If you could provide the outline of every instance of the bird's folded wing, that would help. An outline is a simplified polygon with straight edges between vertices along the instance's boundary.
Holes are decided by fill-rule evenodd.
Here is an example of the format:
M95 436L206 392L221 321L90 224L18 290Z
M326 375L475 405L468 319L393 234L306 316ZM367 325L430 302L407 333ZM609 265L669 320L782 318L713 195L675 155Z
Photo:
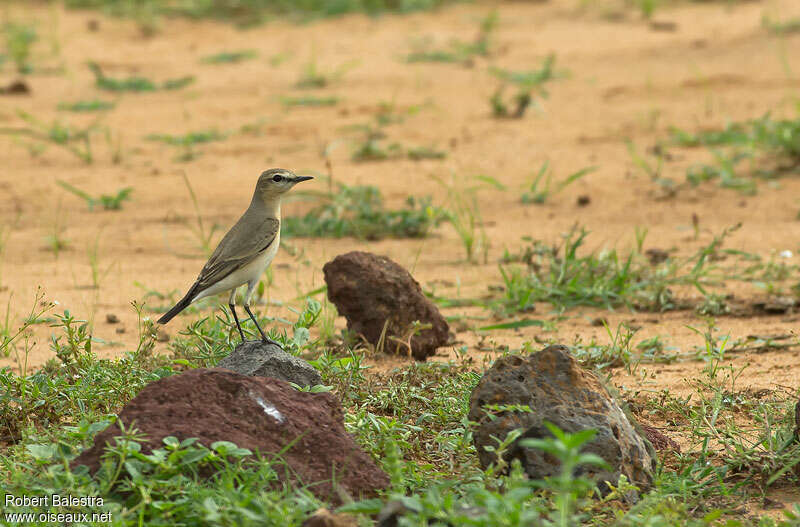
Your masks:
M245 222L243 217L232 227L219 244L199 275L196 284L197 290L201 291L225 278L233 272L250 262L275 242L280 226L279 220L275 218L264 218L257 222L249 221Z

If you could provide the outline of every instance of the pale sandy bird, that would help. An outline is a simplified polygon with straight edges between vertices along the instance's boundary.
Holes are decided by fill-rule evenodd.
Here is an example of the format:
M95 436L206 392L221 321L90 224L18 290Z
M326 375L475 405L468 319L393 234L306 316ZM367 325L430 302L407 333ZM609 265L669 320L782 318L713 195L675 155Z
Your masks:
M307 176L298 176L286 169L270 169L260 174L252 200L247 210L223 238L185 296L157 321L163 325L192 303L200 299L230 290L229 305L241 337L245 339L235 308L236 289L243 284L247 284L243 307L257 328L264 342L277 344L266 336L250 309L251 296L263 273L270 264L278 251L280 240L281 210L281 197L296 184L314 178Z

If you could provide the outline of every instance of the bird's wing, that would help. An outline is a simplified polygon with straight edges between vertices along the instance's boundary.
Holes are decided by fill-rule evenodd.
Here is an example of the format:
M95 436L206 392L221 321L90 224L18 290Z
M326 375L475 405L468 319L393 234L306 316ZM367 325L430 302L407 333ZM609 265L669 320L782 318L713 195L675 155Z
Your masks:
M223 279L239 268L249 263L257 256L273 244L279 231L280 223L279 219L267 217L256 221L245 221L243 216L223 238L201 271L194 287L199 292Z

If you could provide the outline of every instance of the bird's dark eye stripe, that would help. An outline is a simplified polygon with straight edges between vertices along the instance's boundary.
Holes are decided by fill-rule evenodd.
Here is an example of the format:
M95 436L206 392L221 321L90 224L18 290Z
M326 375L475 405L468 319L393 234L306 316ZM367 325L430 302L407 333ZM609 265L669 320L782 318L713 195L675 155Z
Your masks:
M279 182L283 180L283 177L279 175L276 175L272 178L274 182Z

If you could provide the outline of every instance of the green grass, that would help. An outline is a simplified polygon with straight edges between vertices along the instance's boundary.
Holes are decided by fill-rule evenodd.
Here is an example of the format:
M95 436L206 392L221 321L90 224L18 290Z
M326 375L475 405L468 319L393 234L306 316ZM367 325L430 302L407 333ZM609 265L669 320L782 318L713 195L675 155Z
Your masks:
M542 166L534 178L528 189L522 194L521 199L522 203L544 204L549 198L563 191L564 189L597 169L597 167L586 167L571 174L553 185L551 172L549 168L549 162L546 161Z
M505 262L520 262L500 267L503 280L503 297L497 308L508 312L531 310L536 302L548 302L561 309L583 306L599 307L609 309L622 306L651 311L660 311L689 307L672 292L675 287L682 286L693 288L706 297L709 287L720 284L724 279L746 279L743 273L722 270L713 262L720 253L723 242L737 227L726 230L707 244L688 256L680 258L668 257L664 262L653 265L642 251L646 232L637 232L636 247L625 253L612 249L586 252L582 250L589 233L586 229L575 226L564 235L560 244L551 246L538 241L528 240L532 243L517 255L506 254Z
M14 64L17 73L22 74L32 73L33 69L31 62L31 48L36 43L39 38L35 27L31 25L19 23L13 23L7 22L2 27L2 31L5 37L5 52Z
M383 198L378 188L373 186L351 186L336 182L331 191L319 193L297 192L301 196L309 196L320 203L302 217L288 217L283 220L282 232L287 236L304 237L341 237L350 236L362 239L376 240L389 237L396 238L414 238L423 237L444 218L441 210L431 205L430 198L408 197L405 208L394 210L385 208Z
M60 110L80 113L87 112L93 112L109 110L113 109L117 103L95 99L91 100L83 100L70 103L60 103L57 108Z
M490 72L502 82L489 100L493 116L499 118L522 118L530 104L536 104L535 96L546 98L548 94L544 87L545 84L565 74L554 71L555 55L552 54L545 58L540 69L528 71L514 71L491 67ZM503 94L508 84L516 87L516 92L510 99Z
M201 153L196 149L196 145L225 140L228 134L221 133L215 130L203 130L205 131L189 132L183 135L157 134L149 134L144 138L150 141L159 142L176 147L181 151L175 160L186 162L194 159Z
M581 446L595 434L591 429L568 435L551 426L552 437L525 441L526 447L540 449L556 460L562 470L546 480L528 480L516 463L502 460L521 430L496 440L501 461L483 470L478 466L468 414L470 393L481 376L469 362L412 363L385 373L372 373L364 366L362 350L350 348L336 352L308 334L320 325L320 303L308 299L294 322L275 322L283 328L270 334L291 352L313 356L324 382L342 402L346 428L389 474L392 484L378 499L347 503L338 510L367 526L386 500L401 499L409 510L401 522L407 526L451 525L461 527L478 525L586 527L660 525L748 527L797 527L800 523L800 509L791 506L782 519L740 515L741 503L759 500L769 489L797 486L797 476L790 470L800 462L800 445L793 441L793 393L759 393L738 388L739 370L726 361L732 352L728 339L712 335L714 327L702 332L697 359L704 368L690 386L690 396L677 396L665 391L623 391L620 395L634 415L673 431L679 429L687 446L681 454L662 455L652 487L635 504L622 499L630 489L625 481L613 482L612 493L602 498L594 492L595 484L573 468L602 461L581 452ZM53 358L41 370L16 373L7 367L0 370L0 470L5 492L15 495L65 495L102 497L105 503L94 512L111 512L115 525L300 525L317 508L326 506L301 485L273 485L283 464L223 441L204 446L190 439L166 438L161 448L150 454L140 452L138 434L131 427L121 430L115 444L108 446L104 465L94 476L69 464L100 429L114 425L115 414L147 384L190 368L214 366L239 339L228 312L195 321L170 343L167 353L154 353L154 326L138 309L140 338L137 346L114 360L98 358L88 325L69 312L49 314L56 307L38 296L20 329L5 334L0 351L13 349L23 360L32 345L25 337L30 327L51 319ZM607 371L637 359L636 354L656 357L663 346L652 341L634 346L627 332L618 330L608 344L573 345L572 350L588 364ZM526 353L534 346L528 342L507 353ZM26 507L14 507L3 512L25 512ZM526 411L516 406L497 410ZM247 334L256 334L248 322Z
M107 76L103 73L99 65L93 62L89 62L88 66L94 75L97 88L107 91L118 92L148 92L160 90L173 90L180 89L194 82L194 76L187 76L166 80L158 84L145 77L135 76L123 78L115 78Z
M128 200L133 189L132 187L128 187L118 190L116 194L102 194L99 196L93 196L82 190L61 180L56 180L57 184L69 192L79 197L85 201L89 210L92 211L96 205L100 205L105 210L121 210L124 201Z
M203 0L186 0L179 2L172 0L141 0L133 3L127 0L66 0L67 7L99 9L114 15L134 18L150 26L157 25L153 20L159 17L181 16L194 19L209 18L224 20L244 26L251 26L279 16L288 17L301 21L317 18L337 16L349 13L365 13L371 15L378 15L386 13L405 13L414 11L434 9L455 0L307 0L297 2L290 0L222 0L211 2Z
M486 57L490 55L493 35L497 27L499 20L498 12L494 9L481 20L477 34L474 40L470 42L463 42L458 40L451 42L447 48L441 49L433 48L429 39L423 39L413 43L413 51L404 57L406 63L423 63L427 62L438 63L468 63L475 57Z
M291 97L285 96L280 99L282 105L288 108L301 106L314 107L334 106L340 102L340 98L335 96L309 96Z
M92 147L92 136L99 128L97 120L82 128L75 127L58 120L47 123L27 112L17 110L18 116L25 122L26 126L12 127L0 127L0 134L10 135L24 144L34 158L40 155L50 146L56 146L72 154L88 165L94 162Z
M200 62L211 64L217 64L238 63L247 60L255 59L258 55L256 51L252 50L241 50L243 51L227 52L222 52L202 58Z
M744 194L756 194L758 181L775 179L787 175L800 174L800 117L793 119L773 119L768 115L750 121L730 123L722 129L692 132L676 128L672 129L670 141L665 142L665 147L708 148L713 159L711 162L694 165L687 170L686 179L689 185L694 186L710 181L717 181L721 187L733 189Z

